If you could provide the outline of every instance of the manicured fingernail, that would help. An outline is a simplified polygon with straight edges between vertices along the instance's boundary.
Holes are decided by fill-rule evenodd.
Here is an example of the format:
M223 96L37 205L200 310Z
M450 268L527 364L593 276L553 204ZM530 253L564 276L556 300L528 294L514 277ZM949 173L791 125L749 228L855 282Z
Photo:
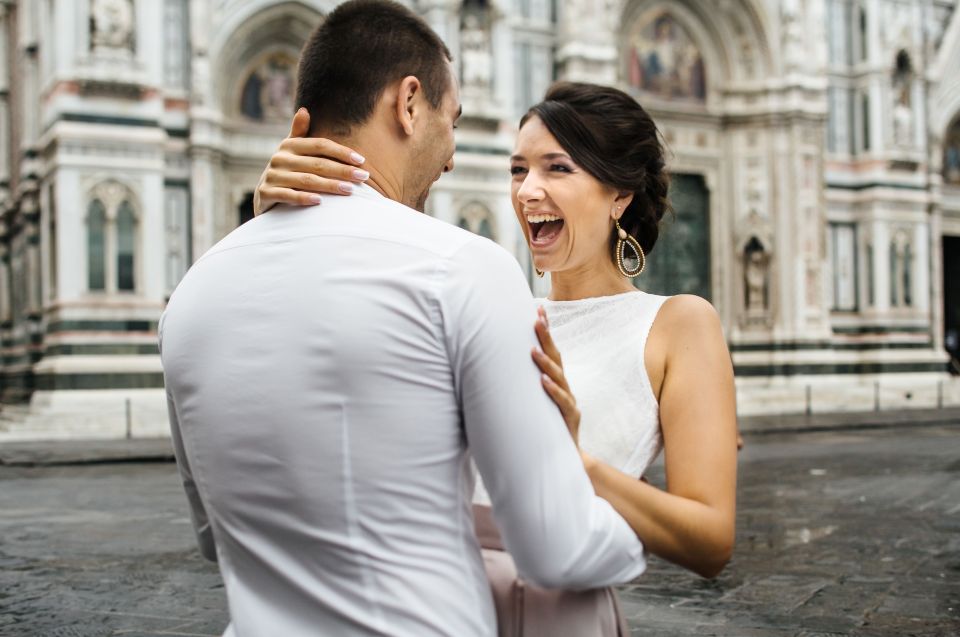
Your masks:
M365 162L365 158L361 155L355 152L351 152L351 158L353 162L357 164L361 164Z
M353 185L349 183L343 182L338 183L338 189L342 192L348 194L352 193L354 189Z
M543 381L548 383L552 383L552 380L545 372L542 376Z
M354 169L352 174L354 179L361 181L366 181L370 176L368 171L358 169Z
M308 197L309 202L315 204L320 204L322 201L322 197L318 194L313 194Z

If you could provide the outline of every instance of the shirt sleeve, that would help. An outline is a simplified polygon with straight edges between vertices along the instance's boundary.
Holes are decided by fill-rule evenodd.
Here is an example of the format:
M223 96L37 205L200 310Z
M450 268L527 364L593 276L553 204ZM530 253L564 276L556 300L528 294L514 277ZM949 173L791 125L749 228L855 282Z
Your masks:
M183 443L179 422L176 405L165 376L165 387L168 409L168 415L171 431L171 437L175 456L180 475L187 497L190 509L191 519L202 557L214 562L218 561L214 538L207 514L198 490ZM162 357L162 335L164 315L161 319L158 330L159 336L158 340Z
M495 520L521 575L545 587L590 588L630 581L642 573L646 566L642 544L629 526L610 504L596 495L557 407L545 393L530 350L537 344L534 328L536 306L515 258L494 243L478 238L461 247L449 262L441 297L443 328L470 451L489 494Z

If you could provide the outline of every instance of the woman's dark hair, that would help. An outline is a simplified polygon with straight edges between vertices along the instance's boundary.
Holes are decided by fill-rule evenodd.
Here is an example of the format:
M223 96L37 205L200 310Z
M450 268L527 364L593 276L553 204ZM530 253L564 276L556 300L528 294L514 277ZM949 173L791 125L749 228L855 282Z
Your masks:
M665 168L664 150L654 121L635 99L622 91L611 87L584 83L558 82L549 88L543 101L533 106L520 121L520 128L533 116L537 116L575 162L599 181L621 192L631 192L635 195L620 219L621 227L636 238L645 252L649 254L658 238L660 221L669 208L668 191L670 180ZM612 232L611 245L616 241L616 234Z

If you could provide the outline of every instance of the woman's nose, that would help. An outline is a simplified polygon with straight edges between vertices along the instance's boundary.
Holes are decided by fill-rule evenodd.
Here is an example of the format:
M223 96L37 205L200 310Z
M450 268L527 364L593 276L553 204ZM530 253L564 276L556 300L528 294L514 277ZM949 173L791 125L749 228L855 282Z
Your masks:
M531 201L537 201L543 199L544 194L542 185L537 177L530 171L525 177L518 191L518 199L524 203Z

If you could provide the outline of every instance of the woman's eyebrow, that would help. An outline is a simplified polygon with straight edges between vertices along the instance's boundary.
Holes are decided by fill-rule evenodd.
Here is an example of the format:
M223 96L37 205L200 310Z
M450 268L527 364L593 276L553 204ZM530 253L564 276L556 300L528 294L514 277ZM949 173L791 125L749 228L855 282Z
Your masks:
M552 153L547 153L541 157L545 160L551 160L560 158L565 159L571 159L568 154L560 152L556 152ZM510 157L510 161L526 161L526 159L523 155L515 154Z

